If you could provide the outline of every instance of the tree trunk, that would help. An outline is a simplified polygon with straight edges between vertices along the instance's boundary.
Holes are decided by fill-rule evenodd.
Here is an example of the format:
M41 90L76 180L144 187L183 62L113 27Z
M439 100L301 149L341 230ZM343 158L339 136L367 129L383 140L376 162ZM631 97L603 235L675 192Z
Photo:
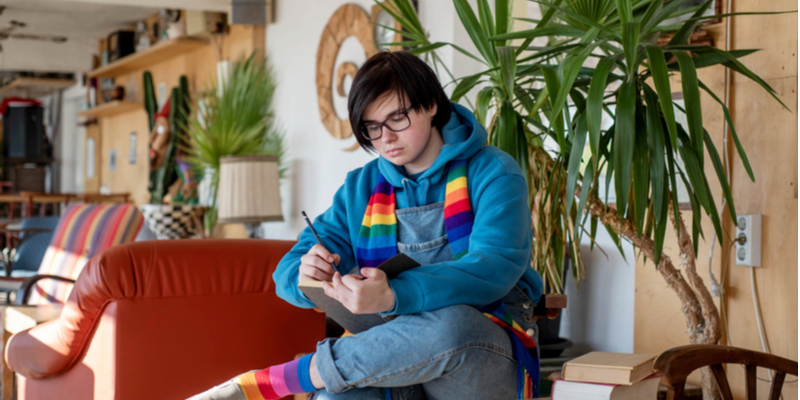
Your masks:
M696 270L695 257L691 239L681 216L675 221L671 201L669 214L676 232L679 237L681 265L686 277L675 266L666 254L662 254L657 270L664 278L668 285L678 296L683 307L689 339L692 344L717 344L721 336L719 314L712 297ZM654 243L650 238L637 236L635 225L621 218L615 209L607 206L590 193L588 208L590 213L599 219L601 223L611 228L628 239L650 260L655 260L655 250ZM701 370L703 376L702 383L704 400L719 400L720 396L711 370L706 367ZM580 195L579 187L576 191L576 196Z

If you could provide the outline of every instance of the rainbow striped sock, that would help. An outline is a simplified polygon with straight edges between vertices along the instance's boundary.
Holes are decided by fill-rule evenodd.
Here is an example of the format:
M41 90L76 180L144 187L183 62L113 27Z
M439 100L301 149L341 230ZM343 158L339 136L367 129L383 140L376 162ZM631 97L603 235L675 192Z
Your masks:
M234 380L240 387L248 400L276 400L291 394L315 392L317 390L312 384L309 372L310 362L314 353L312 353L287 363L273 366L259 371L250 372L237 376Z

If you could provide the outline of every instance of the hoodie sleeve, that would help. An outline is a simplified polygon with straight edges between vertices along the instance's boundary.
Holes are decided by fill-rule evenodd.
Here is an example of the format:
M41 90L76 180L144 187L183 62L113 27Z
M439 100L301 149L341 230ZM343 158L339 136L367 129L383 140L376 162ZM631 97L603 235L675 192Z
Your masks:
M456 304L483 306L503 297L519 280L530 264L532 231L526 184L520 172L503 174L479 185L478 197L471 201L475 218L469 244L469 253L459 260L421 266L401 274L389 283L395 293L395 308L384 314L391 315L400 315L432 310Z
M346 183L340 187L334 197L332 206L314 220L313 224L325 247L333 254L338 254L341 259L336 269L344 275L356 265L349 235L347 219ZM304 308L311 308L316 306L298 289L300 258L306 254L317 242L309 228L307 226L301 233L297 244L282 259L273 274L273 279L276 285L276 291L279 297L296 306Z

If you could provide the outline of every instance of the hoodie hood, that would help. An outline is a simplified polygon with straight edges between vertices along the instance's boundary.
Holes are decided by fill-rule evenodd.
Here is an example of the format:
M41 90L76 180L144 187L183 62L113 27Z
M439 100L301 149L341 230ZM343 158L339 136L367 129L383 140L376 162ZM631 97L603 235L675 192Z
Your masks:
M443 128L441 133L443 137L444 144L439 155L431 166L417 178L418 182L427 181L425 186L437 184L443 177L445 172L445 167L449 161L457 159L468 159L477 153L486 142L488 135L485 129L477 120L472 112L464 106L451 102L451 113L450 118ZM378 163L380 171L389 183L396 187L403 187L403 180L407 178L404 167L395 165L380 156Z

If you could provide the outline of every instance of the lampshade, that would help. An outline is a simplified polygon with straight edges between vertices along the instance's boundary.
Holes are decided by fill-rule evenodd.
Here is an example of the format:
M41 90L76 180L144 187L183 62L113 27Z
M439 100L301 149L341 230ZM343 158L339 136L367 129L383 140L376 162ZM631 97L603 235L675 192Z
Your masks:
M283 221L279 188L278 157L270 156L248 156L246 157L227 157L220 160L219 186L217 195L218 223L222 224L231 223L255 223L267 221Z

